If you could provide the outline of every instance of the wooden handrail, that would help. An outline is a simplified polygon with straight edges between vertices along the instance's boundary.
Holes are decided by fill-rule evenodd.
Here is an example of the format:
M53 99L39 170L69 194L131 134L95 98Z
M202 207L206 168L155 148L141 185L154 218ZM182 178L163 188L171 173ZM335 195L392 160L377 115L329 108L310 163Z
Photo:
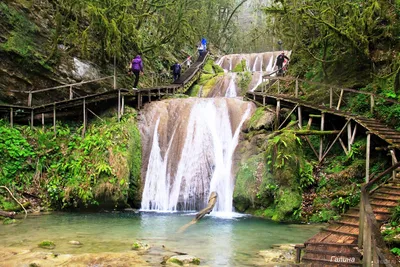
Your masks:
M360 209L359 228L358 247L363 249L363 266L371 266L371 262L379 261L389 267L396 266L396 259L392 257L382 237L378 223L376 220L369 198L369 191L370 187L380 180L386 175L390 173L394 170L400 167L400 162L396 163L375 177L371 174L369 183L364 183L361 187Z
M107 79L113 78L115 76L107 76L105 77L92 80L90 80L82 82L69 84L63 85L47 88L31 91L19 91L21 92L33 94L36 93L43 92L51 90L59 89L67 87L83 85L84 84L91 83Z
M366 92L348 88L342 88L337 86L316 82L297 78L285 77L281 77L264 75L262 79L276 79L288 81L295 80L297 79L299 81L304 82L315 85L331 88L348 92L351 92L359 94L369 95L378 98L383 99L386 101L393 103L400 104L398 101L380 96L370 92Z

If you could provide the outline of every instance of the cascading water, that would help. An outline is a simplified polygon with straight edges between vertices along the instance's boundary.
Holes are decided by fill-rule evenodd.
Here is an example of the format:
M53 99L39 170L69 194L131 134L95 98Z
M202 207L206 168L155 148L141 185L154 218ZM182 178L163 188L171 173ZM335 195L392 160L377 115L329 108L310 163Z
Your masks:
M206 206L209 194L215 190L218 194L218 200L214 210L224 212L231 212L234 181L231 171L233 153L238 143L238 139L241 127L244 122L250 115L254 108L253 104L232 98L209 98L203 99L171 100L165 101L173 115L176 110L186 111L173 119L162 117L164 113L160 112L155 124L152 139L142 200L142 210L170 211L183 210L193 210L200 209ZM149 104L149 110L145 114L154 114ZM173 129L169 139L167 131L171 129L171 125ZM167 125L162 126L162 120L167 121ZM230 114L234 114L236 118L231 118ZM168 139L163 143L160 139ZM156 109L156 103L152 106Z
M204 95L210 98L173 99L149 103L142 112L140 123L143 147L143 165L148 167L141 172L145 178L142 199L142 210L164 211L191 210L199 210L206 206L210 192L217 191L218 199L213 211L232 212L232 201L234 185L234 178L232 172L232 160L238 141L240 130L245 120L249 118L255 108L253 104L236 98L239 88L237 84L240 74L229 72L244 59L246 63L246 69L252 71L249 87L251 91L256 90L264 74L263 65L267 73L274 70L274 61L279 52L269 52L256 54L242 54L228 55L221 58L218 63L226 72L223 76L219 76L213 87L205 91Z

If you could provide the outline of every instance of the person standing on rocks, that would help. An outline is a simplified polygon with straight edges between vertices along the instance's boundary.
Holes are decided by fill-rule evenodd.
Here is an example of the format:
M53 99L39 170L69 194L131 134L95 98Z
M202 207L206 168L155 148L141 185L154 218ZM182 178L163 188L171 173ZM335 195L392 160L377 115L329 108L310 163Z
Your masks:
M137 90L137 88L139 81L139 76L144 74L143 67L143 63L140 55L138 55L132 60L131 65L131 70L132 72L135 76L135 78L133 86L133 90Z

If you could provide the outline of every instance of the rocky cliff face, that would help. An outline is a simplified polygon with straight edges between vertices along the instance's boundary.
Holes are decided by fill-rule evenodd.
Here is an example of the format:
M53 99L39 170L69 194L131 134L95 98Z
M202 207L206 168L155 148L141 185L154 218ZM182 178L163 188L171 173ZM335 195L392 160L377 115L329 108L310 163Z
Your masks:
M51 1L43 0L34 0L32 1L8 1L0 3L0 103L27 105L28 94L23 92L62 85L105 76L104 72L107 72L107 67L100 68L93 63L79 59L79 53L71 52L70 47L64 45L56 39L57 33L56 12L57 5ZM45 93L34 99L33 106L45 102L63 100L70 92L59 90ZM105 86L110 88L110 84L100 83L95 85L77 88L73 89L81 94L104 90Z

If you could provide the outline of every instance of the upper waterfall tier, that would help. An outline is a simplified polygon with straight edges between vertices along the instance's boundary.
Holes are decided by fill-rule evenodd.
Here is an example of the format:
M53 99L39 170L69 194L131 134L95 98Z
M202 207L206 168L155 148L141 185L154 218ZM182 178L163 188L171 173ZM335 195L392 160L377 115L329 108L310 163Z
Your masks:
M257 72L255 71L274 72L276 65L276 57L283 51L276 51L274 52L253 53L249 54L230 54L224 56L218 60L218 64L224 69L228 71L232 71L242 60L245 60L246 64L247 71ZM290 56L291 51L284 51L287 56Z
M234 98L214 98L200 99L191 98L187 99L171 99L152 103L145 106L140 119L140 126L143 148L143 166L148 167L143 169L142 177L146 177L144 185L142 201L142 210L172 211L177 210L193 210L205 207L210 193L215 190L218 194L218 201L215 207L216 211L232 212L232 199L234 183L231 172L232 164L232 157L237 144L241 127L245 120L251 115L255 108L253 104Z

